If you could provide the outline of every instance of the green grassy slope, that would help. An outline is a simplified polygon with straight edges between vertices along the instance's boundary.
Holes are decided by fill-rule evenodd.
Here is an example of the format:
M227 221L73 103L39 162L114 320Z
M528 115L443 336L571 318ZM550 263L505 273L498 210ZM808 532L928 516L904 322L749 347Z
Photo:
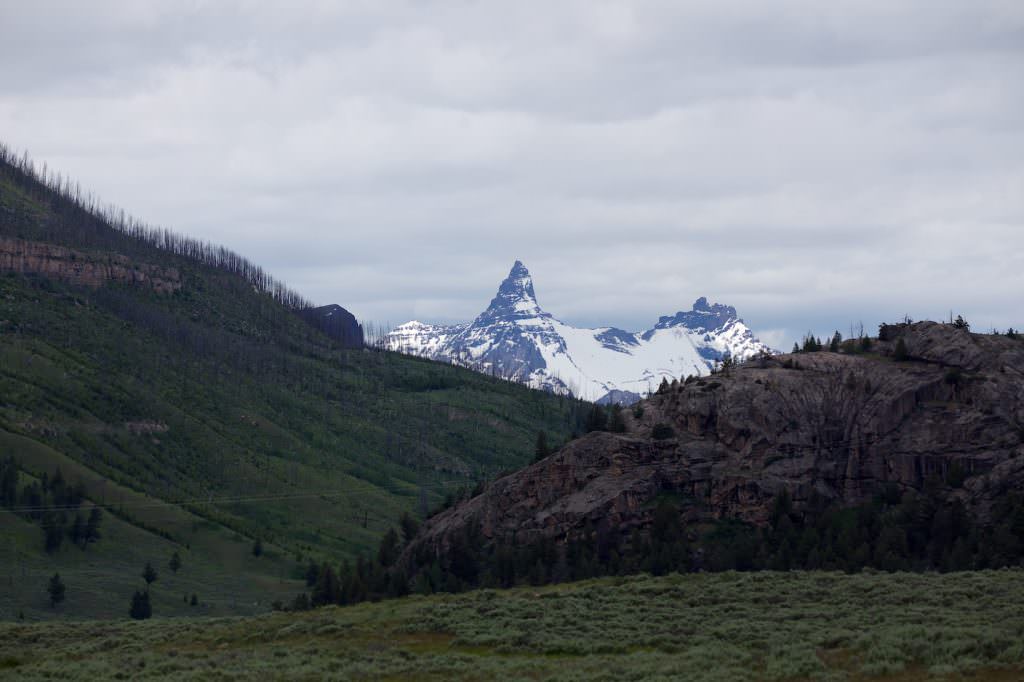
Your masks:
M230 619L156 619L145 622L0 625L0 675L24 680L60 678L187 679L372 679L805 680L1019 680L1024 676L1024 575L1018 570L945 574L729 573L605 579L547 587L406 598L351 607Z
M66 546L51 556L43 552L41 530L8 511L0 510L0 540L0 617L46 617L44 581L54 571L105 570L89 584L94 597L77 603L70 595L64 613L77 617L122 615L145 559L163 566L175 548L192 567L169 592L196 591L215 613L248 613L276 597L291 597L303 586L293 579L297 565L311 558L337 560L371 550L402 511L435 506L446 493L530 460L537 431L545 429L554 443L567 438L578 419L577 404L458 368L392 354L341 348L240 276L132 240L82 215L11 170L0 175L0 235L41 240L95 253L126 253L139 262L179 269L185 286L172 296L116 284L89 290L54 279L0 272L0 457L14 456L23 472L19 486L59 467L67 480L83 482L89 503L107 506L108 535L85 551ZM269 551L256 560L248 550L259 537Z

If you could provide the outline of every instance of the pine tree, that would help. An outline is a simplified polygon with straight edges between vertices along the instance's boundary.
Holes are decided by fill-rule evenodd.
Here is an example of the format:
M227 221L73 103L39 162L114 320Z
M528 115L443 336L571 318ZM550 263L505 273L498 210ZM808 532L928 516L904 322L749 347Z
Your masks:
M547 441L546 433L542 430L538 432L535 450L534 462L538 462L547 457L551 454Z
M8 506L15 506L17 499L18 469L13 457L9 456L4 460L0 462L0 504Z
M820 352L823 347L821 341L810 332L808 332L804 337L801 351L805 352Z
M419 523L408 512L404 512L400 519L400 524L403 540L406 545L408 545L416 535L419 529Z
M50 578L47 589L50 599L51 607L54 607L65 599L66 588L58 573L56 573Z
M87 522L84 534L84 540L85 544L97 541L101 536L99 529L102 521L102 513L99 507L94 506L91 511Z
M908 359L908 355L904 339L900 336L895 346L893 356L894 360L899 361L904 361Z
M341 587L336 575L329 565L325 563L322 566L311 596L311 603L314 607L332 604L340 603L341 595Z
M158 579L158 573L152 565L151 562L147 562L143 572L141 575L147 584L147 590L150 585Z
M305 579L307 587L312 587L316 584L318 576L319 576L320 568L312 558L310 560L305 573Z
M378 551L378 563L385 568L394 564L398 557L399 551L399 540L398 535L393 528L389 528L381 540Z
M305 593L301 593L296 596L292 603L291 608L292 611L304 611L310 609L310 603L308 595Z
M837 329L831 339L829 347L830 352L838 353L842 342L842 337L839 331Z
M138 620L146 619L150 618L152 614L152 610L148 591L137 591L133 595L131 602L130 613L131 618Z
M257 538L254 542L251 552L254 557L258 557L262 555L263 549L261 539Z
M182 563L179 553L176 550L172 555L172 556L169 562L169 567L175 575L181 567Z
M74 520L68 532L68 537L73 544L80 545L84 548L86 544L85 539L85 521L80 513L76 513Z
M622 433L626 431L626 425L622 413L621 405L615 404L610 405L610 414L608 424L608 430L617 433Z
M587 432L602 431L607 428L607 417L602 406L595 403L588 414L585 427ZM664 386L668 386L667 382L664 382Z
M59 515L51 510L48 509L42 513L41 520L41 524L44 535L45 549L48 552L53 552L59 549L63 541L65 534L64 528Z
M652 429L651 436L656 440L665 440L674 436L674 430L670 425L663 423L656 423Z
M958 315L953 323L953 327L957 329L962 329L970 332L970 326L968 322L960 315Z

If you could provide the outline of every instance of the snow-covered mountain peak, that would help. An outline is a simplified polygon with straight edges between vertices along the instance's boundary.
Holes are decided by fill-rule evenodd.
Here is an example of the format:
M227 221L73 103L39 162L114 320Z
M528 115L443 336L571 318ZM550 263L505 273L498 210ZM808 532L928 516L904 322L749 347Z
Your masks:
M517 260L489 305L471 324L438 326L413 321L396 327L385 340L391 349L463 365L543 389L606 402L630 402L655 389L662 380L707 374L728 356L739 361L770 349L755 338L730 305L710 304L705 297L698 298L691 310L661 317L655 327L639 333L611 327L593 329L575 328L542 311L537 302L531 275L522 262Z
M662 316L653 329L663 329L673 327L685 327L693 331L712 331L722 329L735 322L741 322L734 307L717 303L710 305L706 297L700 297L694 303L690 311L680 311L672 316Z
M521 261L516 260L508 275L502 283L487 309L477 319L476 324L500 318L527 318L540 316L544 314L537 303L532 278L528 270Z

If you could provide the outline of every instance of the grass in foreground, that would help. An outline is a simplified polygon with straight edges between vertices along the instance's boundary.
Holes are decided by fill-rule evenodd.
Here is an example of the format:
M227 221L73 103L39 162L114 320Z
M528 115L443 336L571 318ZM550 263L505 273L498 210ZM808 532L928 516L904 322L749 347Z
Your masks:
M733 573L603 579L549 587L417 597L351 607L243 618L159 619L143 622L122 621L0 625L0 676L22 679L62 678L179 679L482 679L895 680L1024 679L1024 572L1017 570L945 574Z

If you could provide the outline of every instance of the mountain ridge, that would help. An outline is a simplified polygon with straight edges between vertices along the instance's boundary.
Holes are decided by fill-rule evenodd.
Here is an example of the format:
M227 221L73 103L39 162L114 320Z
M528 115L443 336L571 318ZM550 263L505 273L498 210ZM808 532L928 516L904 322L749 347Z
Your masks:
M772 350L755 337L732 306L709 302L706 297L697 298L691 310L660 317L650 329L632 332L615 327L580 328L569 325L543 310L537 301L532 277L523 262L517 259L486 309L471 322L448 325L434 325L414 320L395 327L383 340L387 348L412 355L451 362L557 393L569 394L600 402L630 403L653 390L661 381L706 375L727 358L739 361Z

